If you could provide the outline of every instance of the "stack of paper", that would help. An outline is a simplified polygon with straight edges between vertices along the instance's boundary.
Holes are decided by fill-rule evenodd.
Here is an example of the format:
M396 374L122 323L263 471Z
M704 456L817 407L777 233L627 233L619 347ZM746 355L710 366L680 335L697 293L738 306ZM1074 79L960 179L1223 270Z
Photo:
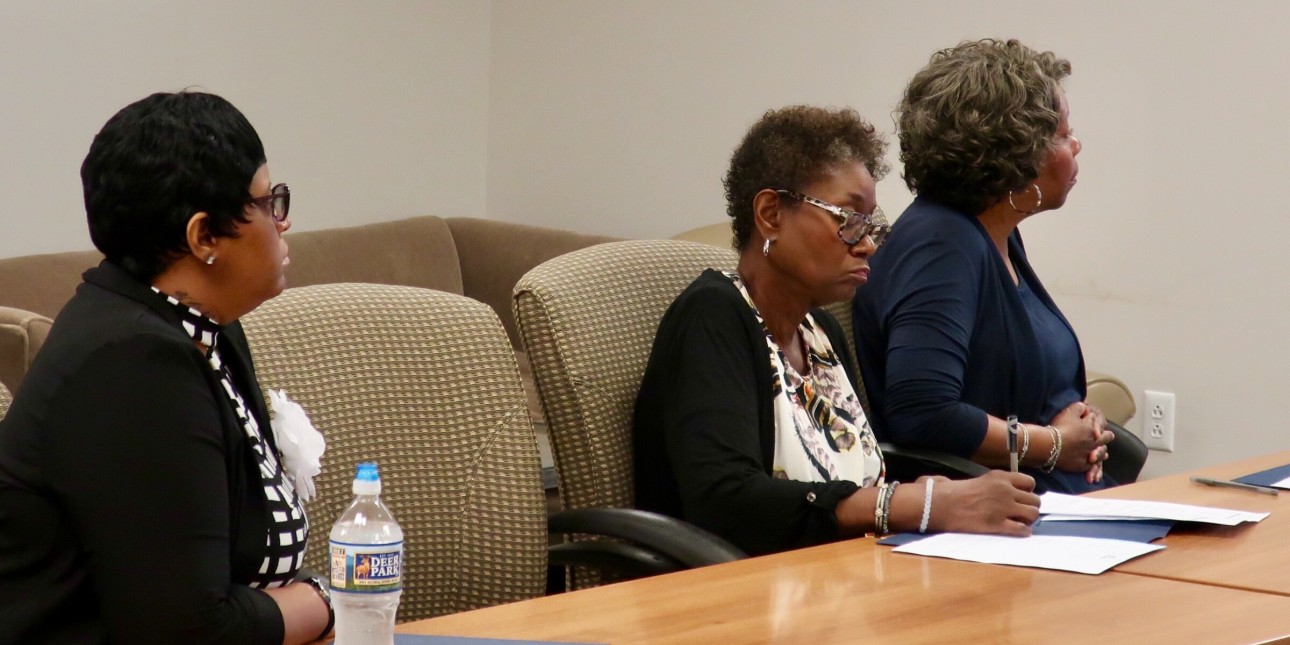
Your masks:
M1080 537L1060 535L1033 535L1027 538L946 533L906 543L896 548L896 552L987 563L1063 570L1089 574L1098 574L1126 561L1164 548L1163 546L1106 537ZM1112 500L1048 493L1041 497L1041 522L1065 521L1104 522L1109 525L1138 520L1165 520L1199 522L1226 525L1262 521L1268 514L1180 504L1130 500ZM1113 529L1107 535L1116 535Z
M1102 499L1053 493L1047 493L1041 496L1040 510L1044 521L1069 521L1143 519L1162 519L1217 524L1231 526L1245 522L1258 522L1267 517L1269 513L1258 513L1218 508L1172 503L1130 500Z

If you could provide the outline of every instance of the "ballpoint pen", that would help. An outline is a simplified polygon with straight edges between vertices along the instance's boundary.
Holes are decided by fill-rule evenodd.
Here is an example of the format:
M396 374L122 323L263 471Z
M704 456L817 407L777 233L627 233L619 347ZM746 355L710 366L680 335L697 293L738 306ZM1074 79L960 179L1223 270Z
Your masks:
M1019 462L1017 437L1018 433L1018 418L1014 415L1010 415L1007 420L1007 444L1010 457L1010 466L1011 472L1015 473L1019 471Z
M1190 481L1208 486L1240 489L1276 496L1280 493L1276 488L1225 480L1217 480L1209 478L1196 476L1191 476Z

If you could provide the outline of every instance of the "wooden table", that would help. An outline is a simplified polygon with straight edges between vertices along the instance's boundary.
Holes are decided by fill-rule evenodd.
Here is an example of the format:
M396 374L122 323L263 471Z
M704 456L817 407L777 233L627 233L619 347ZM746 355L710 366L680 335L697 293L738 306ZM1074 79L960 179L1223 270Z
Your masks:
M1167 548L1115 567L1116 572L1290 596L1290 491L1284 491L1276 497L1246 491L1205 486L1188 481L1191 474L1219 479L1231 479L1290 463L1290 451L1269 455L1140 482L1091 494L1097 497L1175 502L1273 513L1258 524L1247 523L1233 527L1205 525L1177 525L1162 542Z
M409 633L601 643L709 643L719 645L751 643L931 643L964 642L1067 643L1215 643L1290 642L1290 597L1110 572L1099 576L979 564L898 554L869 540L860 539L404 624L398 630Z

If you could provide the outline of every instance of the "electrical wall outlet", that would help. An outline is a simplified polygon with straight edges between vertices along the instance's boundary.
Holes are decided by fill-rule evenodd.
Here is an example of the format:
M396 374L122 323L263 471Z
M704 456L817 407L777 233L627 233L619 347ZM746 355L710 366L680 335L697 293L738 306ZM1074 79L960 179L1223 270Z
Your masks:
M1144 405L1146 412L1143 421L1143 434L1142 438L1149 449L1173 453L1174 445L1175 417L1175 395L1172 393L1147 390L1144 393Z

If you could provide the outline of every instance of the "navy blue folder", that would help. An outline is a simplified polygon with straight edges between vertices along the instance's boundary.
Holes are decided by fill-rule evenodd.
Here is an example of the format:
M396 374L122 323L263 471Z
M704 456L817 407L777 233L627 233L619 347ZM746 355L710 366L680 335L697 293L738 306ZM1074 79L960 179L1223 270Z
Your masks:
M1276 483L1290 477L1290 465L1284 465L1234 479L1234 481L1242 483L1271 487Z
M1175 523L1173 520L1100 520L1078 521L1055 521L1045 522L1041 519L1032 526L1032 535L1054 535L1114 539L1144 543L1148 543L1166 536ZM889 546L900 546L928 536L914 533L902 533L881 539L878 543Z

